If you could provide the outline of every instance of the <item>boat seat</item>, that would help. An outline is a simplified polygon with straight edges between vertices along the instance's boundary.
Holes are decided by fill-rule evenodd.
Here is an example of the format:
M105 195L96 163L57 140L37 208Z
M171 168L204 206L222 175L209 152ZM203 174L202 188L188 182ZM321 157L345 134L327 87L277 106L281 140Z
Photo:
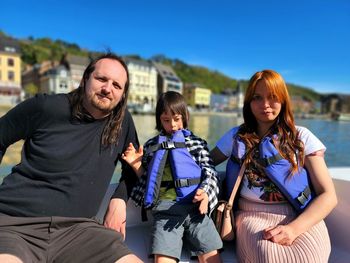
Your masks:
M350 168L343 167L329 169L331 175L336 189L338 200L338 205L325 220L327 225L332 245L332 249L329 261L331 263L336 263L349 262L350 256L350 230L349 226L350 216L350 200L349 193L350 185L349 176ZM152 259L148 259L148 252L150 241L151 222L141 222L141 216L140 209L134 206L133 202L128 202L127 209L127 220L126 243L134 253L146 262L152 262ZM103 222L103 218L107 208L110 198L115 190L117 185L115 184L111 184L101 204L100 209L97 215L97 219L101 222ZM237 262L234 253L234 243L226 243L224 246L224 250L221 255L224 262L230 263ZM198 262L191 260L187 252L183 252L180 262Z
M145 262L153 262L153 259L148 257L149 253L149 249L150 245L152 216L148 212L148 221L144 222L141 221L141 212L139 207L136 207L131 200L127 205L127 220L126 239L126 243L131 250L139 257ZM103 218L107 209L110 198L115 190L117 185L112 183L108 189L108 190L100 207L100 209L96 217L99 222L103 223ZM224 244L224 250L220 253L224 263L232 263L237 262L235 258L234 249L234 242L228 242ZM188 251L184 250L182 253L180 262L199 262L196 260L192 260Z

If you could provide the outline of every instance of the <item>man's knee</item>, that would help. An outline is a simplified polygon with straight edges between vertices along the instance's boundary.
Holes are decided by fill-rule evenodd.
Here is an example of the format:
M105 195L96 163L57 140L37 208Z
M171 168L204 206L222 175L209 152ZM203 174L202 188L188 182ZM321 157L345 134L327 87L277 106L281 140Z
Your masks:
M9 254L0 254L0 262L3 263L23 263L23 261L17 257L13 255Z

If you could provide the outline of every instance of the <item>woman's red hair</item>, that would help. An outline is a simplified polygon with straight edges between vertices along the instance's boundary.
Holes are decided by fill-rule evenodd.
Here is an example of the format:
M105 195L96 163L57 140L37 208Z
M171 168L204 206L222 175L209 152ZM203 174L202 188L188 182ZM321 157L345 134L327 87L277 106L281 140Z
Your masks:
M257 144L260 140L257 134L257 122L251 110L251 102L255 93L256 87L259 81L263 81L269 90L278 100L281 104L281 110L270 130L270 134L277 134L279 139L277 147L281 155L292 164L291 170L293 173L297 171L299 166L303 166L303 153L304 155L303 145L299 138L295 125L291 102L287 87L281 75L273 70L264 70L255 73L251 78L244 99L243 113L244 123L241 127L239 133L242 139L247 144L248 155L247 157L253 161L253 157L251 151ZM295 158L296 153L298 157L296 162Z

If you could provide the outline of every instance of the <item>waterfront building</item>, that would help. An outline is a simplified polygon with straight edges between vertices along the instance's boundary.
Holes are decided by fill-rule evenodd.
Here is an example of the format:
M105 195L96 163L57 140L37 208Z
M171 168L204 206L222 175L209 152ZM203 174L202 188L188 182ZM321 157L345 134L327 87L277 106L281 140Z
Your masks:
M198 84L192 83L186 83L183 90L183 95L188 105L194 108L199 109L206 108L208 109L210 105L211 97L211 90L200 87Z
M46 60L48 61L44 61L41 63L37 63L33 65L26 65L25 69L22 72L22 86L25 92L30 85L35 87L36 91L36 92L41 93L45 92L41 89L41 82L40 80L43 75L49 70L59 65L59 61L54 61ZM26 94L26 98L27 97L34 94Z
M61 65L65 66L68 71L70 72L70 76L71 80L68 84L68 89L72 90L78 88L83 75L84 71L90 62L90 59L87 57L68 54L67 54L63 56L60 62Z
M44 93L51 94L64 93L68 93L73 90L73 86L69 84L73 82L72 81L70 74L70 70L69 72L63 65L60 65L55 67L48 70L41 76L40 81L41 92Z
M0 104L7 105L14 105L19 101L21 93L21 68L20 47L17 41L10 38L4 36L0 36Z
M338 94L332 93L334 94L330 94L322 95L321 98L321 113L350 113L350 95Z
M129 92L128 103L129 107L136 107L140 111L153 111L156 105L157 99L157 72L155 67L150 62L138 59L132 58L124 58L125 61L128 67L130 83L129 86Z
M211 95L210 104L210 108L215 111L220 112L226 111L229 109L229 105L230 97L226 95L222 94L213 94Z
M182 94L183 92L183 83L180 78L176 75L175 71L169 66L156 62L153 61L153 65L154 65L158 73L157 81L158 91L158 96L163 93L169 91L174 91L178 92Z
M239 89L235 90L230 89L226 89L220 94L212 94L211 96L210 103L210 107L212 110L221 112L224 111L238 111L240 113L243 107L244 96L243 92Z
M315 105L312 101L302 97L303 96L291 96L292 105L293 109L293 112L298 115L301 114L305 114L313 112L315 112Z
M67 93L75 89L79 86L85 69L90 62L90 58L86 57L73 55L69 54L62 55L61 61L43 61L42 63L38 63L32 66L28 65L24 71L22 72L23 84L24 89L30 85L34 85L37 89L37 93L46 93L50 94L59 93Z

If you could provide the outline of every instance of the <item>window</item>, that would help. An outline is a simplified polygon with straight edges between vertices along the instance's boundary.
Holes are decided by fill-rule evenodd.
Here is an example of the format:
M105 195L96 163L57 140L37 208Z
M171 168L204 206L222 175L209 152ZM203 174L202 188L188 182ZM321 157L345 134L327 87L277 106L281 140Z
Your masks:
M5 49L6 52L16 52L16 49L14 47L10 47L6 46Z
M14 59L10 58L8 58L8 66L9 66L13 67L14 65Z
M66 82L60 82L60 86L59 84L60 88L62 88L67 89L68 87Z
M8 80L13 81L15 80L15 73L12 71L8 71Z
M66 76L67 78L67 71L63 70L60 72L60 76L65 78Z

